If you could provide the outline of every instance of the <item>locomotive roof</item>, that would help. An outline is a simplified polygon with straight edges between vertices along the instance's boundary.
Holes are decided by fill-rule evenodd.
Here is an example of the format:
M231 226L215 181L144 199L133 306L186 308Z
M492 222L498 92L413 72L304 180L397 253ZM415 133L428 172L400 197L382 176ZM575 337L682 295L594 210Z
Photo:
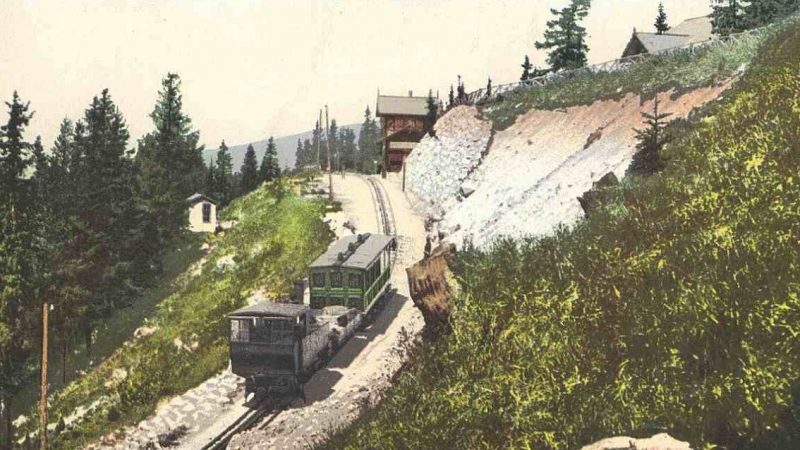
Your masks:
M230 314L229 317L262 317L269 316L294 318L311 309L306 305L289 303L281 303L270 301L265 301L239 309Z
M309 268L337 267L343 267L361 269L367 268L375 259L394 239L392 236L366 233L361 235L355 235L343 237L332 244L327 251L310 264ZM351 250L351 243L355 248Z

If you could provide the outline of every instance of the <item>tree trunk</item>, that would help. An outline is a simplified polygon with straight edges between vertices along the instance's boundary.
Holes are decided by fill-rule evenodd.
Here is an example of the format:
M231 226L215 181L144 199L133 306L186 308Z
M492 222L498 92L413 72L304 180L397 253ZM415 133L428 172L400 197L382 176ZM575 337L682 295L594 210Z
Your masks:
M67 379L67 354L68 348L67 335L68 334L64 333L62 339L62 385L66 387Z
M11 450L13 441L11 411L9 401L4 398L1 400L4 407L3 410L3 416L5 441L3 444L3 448L6 450Z

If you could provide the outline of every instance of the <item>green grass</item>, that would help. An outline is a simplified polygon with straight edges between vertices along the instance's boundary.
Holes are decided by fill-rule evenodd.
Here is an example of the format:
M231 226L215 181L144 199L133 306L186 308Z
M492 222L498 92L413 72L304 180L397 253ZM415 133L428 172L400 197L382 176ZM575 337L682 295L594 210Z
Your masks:
M225 211L224 219L236 220L235 227L211 239L214 248L207 257L200 274L189 279L174 293L162 301L147 324L157 328L153 334L130 342L116 351L95 369L51 398L50 415L52 420L68 416L80 405L97 404L82 420L51 439L51 448L80 448L113 430L142 420L153 411L158 402L166 397L182 393L222 370L228 363L227 345L228 325L225 315L244 305L247 297L254 289L265 288L274 295L289 292L292 281L303 276L308 263L323 252L332 238L331 233L321 220L325 206L323 202L303 200L287 185L274 183L234 201ZM177 338L194 350L179 349L174 343ZM222 258L233 263L227 266L219 262Z
M688 441L697 449L800 448L800 109L800 27L795 26L770 39L728 96L667 147L668 169L657 177L625 179L611 202L587 220L548 237L498 241L485 252L469 247L458 255L456 273L461 289L454 301L453 333L414 349L414 362L376 407L351 426L337 433L321 448L507 448L574 449L598 439L619 434L641 436L663 431Z
M503 101L484 108L484 115L493 121L495 129L502 130L513 124L518 116L534 108L550 110L588 104L600 100L621 98L630 93L649 95L656 91L665 91L671 88L682 90L709 85L717 81L728 78L750 62L755 55L760 45L772 32L748 34L736 42L721 46L708 47L693 55L688 50L662 56L652 56L624 71L591 73L587 72L578 73L572 79L556 80L540 88L522 89L506 94Z

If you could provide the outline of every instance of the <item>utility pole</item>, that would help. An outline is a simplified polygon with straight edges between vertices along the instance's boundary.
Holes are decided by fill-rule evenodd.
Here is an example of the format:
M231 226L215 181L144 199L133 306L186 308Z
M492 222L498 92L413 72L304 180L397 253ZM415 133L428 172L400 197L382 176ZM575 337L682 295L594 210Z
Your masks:
M41 450L47 450L47 382L48 342L48 320L49 306L48 302L44 302L42 310L42 349L41 372L40 428L40 446Z
M322 136L322 109L320 109L319 112L319 119L317 123L319 129L319 133L317 137L316 148L316 165L319 165L320 157L320 151Z
M326 147L327 161L329 180L329 201L333 202L334 196L333 186L332 179L332 169L330 147L329 124L328 106L325 104L325 121L326 125L325 129L326 135Z

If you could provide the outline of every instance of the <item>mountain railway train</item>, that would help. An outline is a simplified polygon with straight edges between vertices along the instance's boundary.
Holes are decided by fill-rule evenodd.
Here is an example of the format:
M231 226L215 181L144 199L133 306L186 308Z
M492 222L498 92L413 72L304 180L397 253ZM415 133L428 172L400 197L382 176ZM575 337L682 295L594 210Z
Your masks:
M363 324L377 302L390 288L390 276L397 244L395 237L368 233L341 238L309 266L310 292L310 304L283 303L266 301L240 309L229 315L231 327L230 344L230 356L232 372L245 378L246 393L293 393L298 391L304 382L330 358Z

